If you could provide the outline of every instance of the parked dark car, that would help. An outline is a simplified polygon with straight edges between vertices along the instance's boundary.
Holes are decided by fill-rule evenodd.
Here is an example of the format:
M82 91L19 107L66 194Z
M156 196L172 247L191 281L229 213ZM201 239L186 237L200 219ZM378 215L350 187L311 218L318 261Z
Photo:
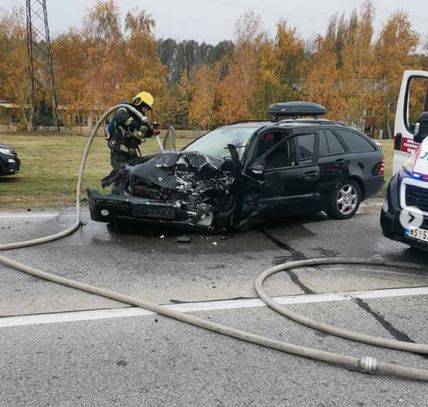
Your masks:
M127 165L104 180L104 184L113 184L113 192L105 195L93 190L87 190L92 220L114 223L131 222L165 224L204 229L244 228L269 218L277 218L297 213L326 211L332 218L347 219L354 215L362 201L378 193L384 182L384 165L383 154L378 145L360 132L342 123L317 118L326 111L321 105L299 102L273 104L268 112L276 118L271 121L250 121L236 123L218 128L203 135L178 152L168 152L142 159L134 165ZM313 117L302 119L302 115Z
M20 169L21 163L14 148L8 145L0 144L0 176L11 175L16 174Z

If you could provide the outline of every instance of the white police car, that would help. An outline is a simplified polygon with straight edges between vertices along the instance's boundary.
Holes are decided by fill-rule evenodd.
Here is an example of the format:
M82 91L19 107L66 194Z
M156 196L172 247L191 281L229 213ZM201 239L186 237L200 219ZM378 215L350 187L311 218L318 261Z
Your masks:
M417 150L412 152L402 168L392 178L388 187L386 199L381 214L381 223L384 235L393 240L399 241L420 249L428 250L428 112L424 112L419 118L415 128L415 141L421 143Z

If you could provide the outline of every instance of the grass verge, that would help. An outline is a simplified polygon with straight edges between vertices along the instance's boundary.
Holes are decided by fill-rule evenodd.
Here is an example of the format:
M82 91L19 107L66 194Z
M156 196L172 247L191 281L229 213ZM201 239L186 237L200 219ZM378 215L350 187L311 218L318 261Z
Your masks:
M0 143L10 144L15 147L22 162L22 169L18 175L0 178L0 209L22 209L51 207L55 208L72 205L75 198L75 191L79 167L88 138L84 136L60 135L53 135L1 134ZM100 180L109 173L111 169L110 165L109 150L103 137L96 137L88 161L82 186L82 200L86 199L86 188L100 189ZM386 157L386 164L385 178L388 182L392 174L392 162L393 146L390 140L381 141ZM142 154L149 154L159 151L156 141L152 139L142 145ZM189 143L188 139L177 139L177 146L181 147Z
M0 178L0 209L22 209L50 207L55 208L72 205L75 200L75 192L78 173L81 161L88 137L82 136L7 134L0 134L0 143L9 144L14 146L22 163L21 172L17 175ZM89 156L82 186L82 200L86 199L86 187L101 189L100 180L111 172L110 152L103 137L96 137ZM144 155L159 151L156 140L151 139L140 147ZM188 144L191 140L177 139L178 147Z

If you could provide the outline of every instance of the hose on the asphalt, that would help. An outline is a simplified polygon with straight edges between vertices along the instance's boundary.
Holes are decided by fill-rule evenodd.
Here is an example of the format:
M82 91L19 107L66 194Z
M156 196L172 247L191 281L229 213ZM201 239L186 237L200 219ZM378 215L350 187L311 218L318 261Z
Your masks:
M381 362L372 357L365 357L359 358L310 348L272 339L223 325L170 309L164 306L99 287L90 285L36 269L0 255L0 263L6 266L34 276L39 278L127 304L137 306L165 316L224 335L269 348L316 360L343 366L349 369L369 373L380 373L408 379L428 381L428 370L419 369L401 366L395 364ZM288 270L298 267L312 266L330 264L358 264L392 266L419 270L424 268L409 264L393 264L377 260L344 259L333 258L329 259L313 259L292 262L277 266L266 271L259 276L256 281L256 289L261 297L269 306L296 321L332 334L366 343L419 353L427 353L427 345L402 342L368 336L319 323L289 311L284 312L284 308L280 306L268 297L263 290L263 283L266 278L282 270ZM59 233L35 239L14 243L0 245L0 251L22 248L52 241L66 236L78 229L81 223L80 192L85 167L91 146L99 128L110 114L122 107L131 108L127 105L117 105L104 113L93 129L86 146L80 167L76 195L76 219L72 226ZM137 110L133 109L136 114L140 114Z
M15 243L1 244L0 247L0 251L28 247L53 241L68 236L79 228L81 224L81 206L80 202L81 188L85 169L91 147L100 127L113 112L123 107L131 111L143 120L146 118L135 108L127 104L119 104L106 111L100 118L92 130L85 148L80 165L76 190L75 206L76 210L75 221L70 227L58 233L42 237ZM163 151L163 146L158 136L155 137L161 151Z
M395 340L373 336L337 327L318 321L312 319L297 313L279 304L267 295L263 287L263 283L270 277L279 272L293 269L303 267L344 264L355 265L371 265L411 269L427 271L425 267L405 263L389 262L373 259L369 261L360 259L324 258L322 259L312 259L292 262L279 265L266 270L257 277L254 283L255 289L259 297L271 308L280 314L294 321L306 326L332 335L375 346L422 354L428 354L428 345Z

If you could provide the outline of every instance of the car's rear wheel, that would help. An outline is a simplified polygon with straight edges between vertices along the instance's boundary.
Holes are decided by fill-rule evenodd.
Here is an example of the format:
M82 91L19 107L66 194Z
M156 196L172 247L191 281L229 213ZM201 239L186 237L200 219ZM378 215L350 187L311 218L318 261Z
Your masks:
M327 210L327 214L331 217L337 219L347 219L353 217L357 211L360 205L361 201L361 190L359 186L355 181L351 180L344 180L335 190L330 197Z

